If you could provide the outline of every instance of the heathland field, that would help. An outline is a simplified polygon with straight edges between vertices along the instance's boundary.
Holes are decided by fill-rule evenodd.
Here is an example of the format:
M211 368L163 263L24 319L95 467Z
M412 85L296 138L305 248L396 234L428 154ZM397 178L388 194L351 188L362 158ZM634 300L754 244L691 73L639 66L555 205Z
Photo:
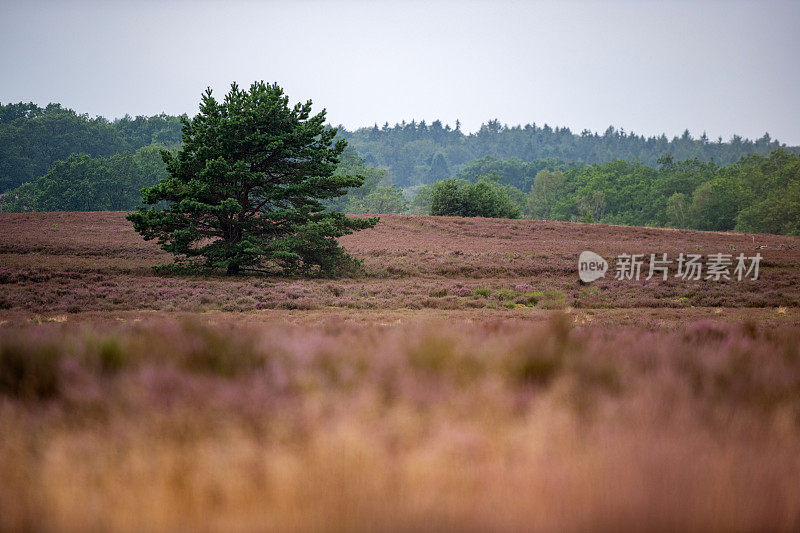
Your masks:
M150 267L172 260L153 243L142 241L120 213L0 214L0 530L298 530L321 529L352 530L798 530L800 519L800 241L797 237L672 230L554 222L384 215L377 227L341 239L349 253L364 260L363 276L332 280L243 276L234 278L157 275ZM762 254L758 280L727 281L668 279L614 280L613 263L605 278L584 286L578 282L577 257L585 249L611 259L621 254Z

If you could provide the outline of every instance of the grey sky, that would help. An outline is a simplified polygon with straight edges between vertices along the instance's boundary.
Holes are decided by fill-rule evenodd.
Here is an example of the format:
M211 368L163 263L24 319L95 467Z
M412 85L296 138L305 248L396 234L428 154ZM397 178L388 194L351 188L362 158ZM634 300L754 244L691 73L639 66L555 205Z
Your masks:
M353 127L415 119L460 121L468 132L492 117L509 124L533 122L602 132L610 124L638 133L678 135L687 127L694 135L760 137L766 131L783 142L800 145L800 2L354 2L140 2L38 2L0 3L0 101L60 102L80 112L111 117L164 112L196 114L200 93L210 85L220 97L234 79L244 86L257 79L279 82L293 101L312 99L316 109L327 108L330 123Z

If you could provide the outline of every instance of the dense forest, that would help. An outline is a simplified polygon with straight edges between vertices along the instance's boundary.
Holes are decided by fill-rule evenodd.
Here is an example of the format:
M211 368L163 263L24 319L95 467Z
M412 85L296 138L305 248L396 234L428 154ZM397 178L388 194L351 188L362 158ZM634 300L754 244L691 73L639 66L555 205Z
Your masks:
M181 126L180 117L161 115L149 117L124 118L111 122L101 117L91 118L87 115L79 115L74 111L52 103L43 108L31 103L0 105L0 193L44 176L55 162L65 160L72 154L83 154L95 157L109 157L115 154L134 151L155 143L175 147L181 140Z
M140 204L142 199L141 189L153 185L168 175L161 154L162 146L149 145L134 152L124 152L107 157L73 153L63 161L56 161L47 173L39 179L24 184L4 195L2 205L4 211L85 211L130 210Z
M610 161L615 159L655 166L660 157L668 153L677 161L696 158L702 162L713 161L719 165L728 165L749 154L766 155L779 147L795 153L800 153L800 147L787 147L766 134L754 142L735 135L728 143L719 138L712 142L704 134L695 140L688 131L670 140L664 135L648 138L610 126L602 135L585 130L580 135L572 133L570 128L530 125L509 127L491 119L474 134L463 134L457 121L455 130L437 120L429 125L424 121L363 128L350 132L340 127L340 132L365 159L366 163L388 167L396 186L404 187L430 183L453 175L460 166L472 160L488 156L503 159L517 158L524 161L551 159L592 164Z
M579 136L564 128L530 125L509 128L491 120L472 135L440 123L410 122L391 126L364 128L351 132L339 127L339 135L350 143L340 162L338 173L364 175L364 185L328 202L328 208L353 213L406 213L568 220L633 225L800 234L800 147L786 147L766 134L755 142L735 136L728 142L694 139L686 132L678 138L636 136L611 127L602 135L585 131ZM43 108L31 103L0 105L0 203L3 211L101 210L131 210L141 201L140 188L155 184L165 173L160 151L178 148L181 138L181 117L163 115L118 119L90 118L53 103Z
M419 190L412 205L416 212L446 215L519 217L523 215L535 219L610 223L614 224L800 235L800 157L783 150L775 150L767 156L752 154L731 165L719 166L694 159L677 162L669 155L663 156L655 168L639 162L631 163L621 160L573 167L565 170L563 166L540 167L548 162L505 161L487 157L469 164L456 177L427 185ZM518 184L528 185L532 173L532 184L526 189L519 189ZM475 194L480 185L483 194Z

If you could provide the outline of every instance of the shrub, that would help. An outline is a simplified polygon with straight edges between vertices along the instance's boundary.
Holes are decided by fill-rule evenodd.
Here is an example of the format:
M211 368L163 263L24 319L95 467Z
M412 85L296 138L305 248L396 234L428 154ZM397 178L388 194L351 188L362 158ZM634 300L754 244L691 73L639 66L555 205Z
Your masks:
M524 297L526 298L529 303L534 305L538 303L538 301L542 298L543 294L539 291L535 291L533 292L529 292L525 293Z
M482 179L476 183L472 184L464 180L448 179L436 183L431 194L430 209L430 215L501 218L520 218L520 210L515 204L506 188L492 181Z
M491 290L487 288L480 287L476 289L475 288L474 294L481 297L488 298L491 294Z
M501 289L496 292L498 298L502 300L506 300L511 299L515 296L514 292L507 289Z

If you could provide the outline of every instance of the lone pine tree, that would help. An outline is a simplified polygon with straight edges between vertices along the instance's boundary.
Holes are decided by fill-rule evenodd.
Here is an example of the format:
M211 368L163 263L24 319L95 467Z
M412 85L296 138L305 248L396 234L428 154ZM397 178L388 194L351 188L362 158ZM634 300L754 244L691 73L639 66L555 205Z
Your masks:
M347 141L334 139L338 130L325 127L325 110L311 117L311 101L289 107L288 98L277 84L266 84L262 81L252 84L249 90L242 90L234 83L222 102L215 101L210 88L203 94L199 114L192 119L183 118L182 145L177 154L161 152L169 175L153 187L143 189L143 206L126 217L146 240L156 239L163 249L174 254L176 263L198 264L210 268L224 268L229 276L247 270L304 274L335 275L356 262L338 245L337 237L376 225L378 218L352 219L339 212L326 211L321 201L343 195L347 188L361 186L363 176L333 174Z

